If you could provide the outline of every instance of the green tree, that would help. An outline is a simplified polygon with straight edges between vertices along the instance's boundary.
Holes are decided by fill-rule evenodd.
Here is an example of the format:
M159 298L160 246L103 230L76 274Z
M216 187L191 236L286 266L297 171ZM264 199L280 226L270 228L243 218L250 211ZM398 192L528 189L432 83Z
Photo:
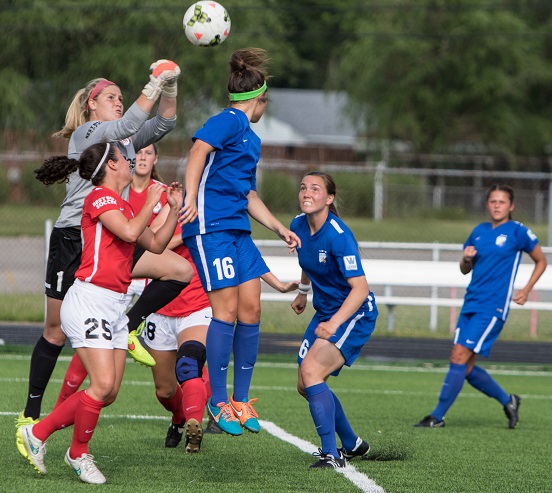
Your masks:
M367 2L361 14L353 9L342 18L341 30L352 30L356 35L340 47L341 55L332 69L331 87L345 89L356 107L369 106L368 126L378 139L398 139L410 143L417 152L429 152L446 149L455 144L473 144L505 153L543 154L552 134L552 121L550 117L552 76L550 6L528 1L484 3L462 0L414 0L397 3ZM544 8L547 14L537 11Z
M85 0L81 1L55 0L20 0L16 2L4 2L0 7L0 24L4 27L0 32L0 63L3 68L0 72L0 130L31 129L47 137L62 126L68 105L76 91L92 78L105 77L120 85L127 105L134 101L147 80L149 65L158 58L173 58L181 67L179 129L197 126L214 107L224 106L227 100L226 87L230 54L237 48L256 46L266 49L271 57L271 73L275 74L274 83L278 85L278 78L294 80L293 74L301 70L304 64L293 43L285 37L286 25L281 19L285 12L274 8L277 4L271 0L252 1L226 0L222 2L230 13L232 20L231 35L224 44L211 48L198 48L188 42L183 31L182 19L187 6L180 1L162 0L139 2L132 0Z

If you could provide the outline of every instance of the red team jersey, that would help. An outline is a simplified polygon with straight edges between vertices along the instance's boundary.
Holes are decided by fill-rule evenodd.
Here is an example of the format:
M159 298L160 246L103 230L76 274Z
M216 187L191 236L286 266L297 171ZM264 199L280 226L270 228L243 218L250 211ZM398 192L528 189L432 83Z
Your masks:
M141 192L137 192L130 187L129 192L128 202L132 207L133 211L138 212L142 209L145 203L147 196L147 191L150 186L155 183L160 183L154 179L150 179L148 187ZM152 215L148 223L148 227L161 211L163 207L167 202L165 193L163 193L158 203L153 210ZM164 187L167 188L167 186L161 183Z
M134 244L122 240L110 231L99 221L98 216L107 211L119 209L128 220L134 217L132 206L112 190L101 187L95 187L84 200L81 224L81 234L83 242L83 247L80 267L74 276L78 279L118 293L126 293L131 282Z
M182 244L173 250L178 254L188 260L194 270L194 274L189 285L182 291L178 297L157 312L158 314L171 317L186 317L193 313L210 306L209 300L202 286L196 267L186 246ZM179 224L176 229L175 234L181 235L181 228Z

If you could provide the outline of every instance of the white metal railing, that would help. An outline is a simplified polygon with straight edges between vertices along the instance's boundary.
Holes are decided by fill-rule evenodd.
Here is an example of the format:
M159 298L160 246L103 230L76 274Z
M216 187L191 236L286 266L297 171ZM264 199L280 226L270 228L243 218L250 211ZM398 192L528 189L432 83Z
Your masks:
M469 283L471 275L461 275L457 261L442 261L442 252L459 252L458 260L462 249L461 244L421 243L363 242L358 243L364 252L370 250L423 251L429 252L432 260L412 260L398 253L395 259L363 259L362 263L370 286L382 286L384 295L378 294L377 303L388 308L388 330L394 330L394 306L429 306L430 314L429 327L431 331L437 331L439 307L450 307L450 324L455 324L456 308L462 306L463 300L456 297L458 290L465 289ZM530 334L536 336L537 310L552 311L552 302L536 301L536 292L552 292L552 269L545 272L531 293L531 299L522 306L512 303L511 310L531 310ZM283 281L297 280L301 274L297 259L283 253L279 255L265 255L265 260L273 273ZM534 267L530 262L520 265L514 288L519 289L525 285ZM430 292L429 296L397 296L393 291L394 287L409 288L429 288ZM262 299L266 301L290 301L296 296L292 293L288 294L262 292ZM286 248L281 240L255 240L259 248L280 247L284 253ZM439 296L439 289L448 288L449 297ZM542 247L546 255L552 254L552 247Z
M388 329L393 330L393 309L395 305L426 306L430 308L430 330L437 330L438 307L450 307L452 320L452 311L462 305L462 300L451 297L445 298L439 295L439 288L447 287L451 289L451 293L456 293L456 289L466 287L469 281L469 276L458 276L457 262L446 262L441 260L443 252L462 252L462 244L440 243L436 242L426 243L378 242L361 241L358 246L365 251L385 250L386 251L398 251L397 260L364 260L370 284L384 287L384 294L377 297L380 304L388 306ZM286 247L282 240L254 240L258 248L272 248L282 251L276 254L265 256L270 268L281 280L292 280L298 278L300 270L297 260L288 255ZM430 295L425 297L415 296L397 296L393 294L393 286L412 287L429 287L431 291ZM522 307L512 305L514 309L545 310L552 310L552 303L538 302L533 298ZM552 291L552 268L549 274L547 270L533 291ZM262 292L262 299L266 301L290 301L295 295L269 292ZM53 225L52 220L46 220L44 230L45 237L44 246L44 258L46 267L49 247L49 240ZM409 260L404 257L404 251L427 251L432 260ZM530 265L521 265L517 285L529 274ZM542 247L545 254L552 255L552 247ZM536 333L536 327L531 326L531 334ZM428 275L433 271L433 276Z

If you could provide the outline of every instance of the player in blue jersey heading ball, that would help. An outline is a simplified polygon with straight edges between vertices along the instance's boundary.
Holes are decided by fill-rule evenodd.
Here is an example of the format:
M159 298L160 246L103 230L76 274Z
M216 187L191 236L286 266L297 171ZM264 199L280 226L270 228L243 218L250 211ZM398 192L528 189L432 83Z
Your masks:
M274 232L293 249L299 240L273 216L256 193L256 170L260 155L261 141L249 125L259 121L266 109L268 100L266 65L268 61L264 49L246 48L235 51L231 56L228 86L230 106L208 120L193 136L194 142L187 161L185 178L186 192L181 215L183 241L190 252L213 311L206 338L206 352L197 357L201 367L207 358L212 394L207 406L210 414L221 429L232 435L242 435L242 427L255 433L260 431L258 416L252 405L257 399L249 399L249 389L258 350L260 315L261 276L268 274L269 270L251 237L250 217ZM227 374L232 350L234 357L234 393L229 397L227 390ZM191 371L200 373L196 365Z
M414 426L436 428L445 426L444 416L460 392L465 380L476 389L500 402L508 419L509 428L515 428L519 420L520 396L509 394L482 368L474 364L478 354L488 358L492 346L499 336L509 313L510 301L522 305L527 301L530 291L546 269L547 262L536 236L530 229L510 217L514 207L514 190L507 185L495 184L488 189L486 195L486 205L492 221L482 223L475 227L465 243L460 268L463 274L473 273L456 328L449 369L442 386L438 404L431 413ZM527 252L535 263L534 269L527 284L520 290L514 293L514 283L523 252Z
M336 186L331 176L323 172L313 171L302 178L299 194L299 204L303 213L293 219L290 229L301 239L301 245L297 248L299 263L302 270L299 293L292 303L292 309L299 315L306 309L308 291L313 288L313 306L316 312L306 330L298 355L298 391L308 402L311 415L321 440L321 447L316 455L320 458L310 468L340 468L346 466L346 459L367 455L370 445L354 432L336 395L331 391L326 382L330 375L337 376L344 365L351 366L374 330L378 312L374 296L369 290L361 262L358 245L352 232L338 216L335 204ZM341 448L337 449L336 432L341 441Z

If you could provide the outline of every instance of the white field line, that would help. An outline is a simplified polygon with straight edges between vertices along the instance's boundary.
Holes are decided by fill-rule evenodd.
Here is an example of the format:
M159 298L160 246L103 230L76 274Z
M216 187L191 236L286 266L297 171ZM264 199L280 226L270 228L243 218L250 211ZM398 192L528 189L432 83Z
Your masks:
M442 367L438 368L432 367L417 367L405 366L383 365L367 365L358 363L349 368L345 368L346 371L376 371L399 372L405 372L410 373L414 372L423 373L444 373L448 372L448 367ZM552 377L552 371L506 369L489 367L489 372L494 375L542 377ZM296 362L290 363L274 363L261 361L255 364L255 368L293 369L297 368ZM11 360L15 361L20 360L30 361L30 355L17 355L7 354L2 356L1 361L7 361ZM59 356L58 361L69 362L73 356ZM134 361L131 359L127 359L127 364ZM229 366L233 366L232 361ZM542 367L541 364L536 366Z
M313 444L290 434L270 421L260 420L260 423L263 429L273 436L295 446L304 452L311 454L319 449ZM356 470L353 465L349 464L346 468L335 470L341 473L364 493L385 493L384 489L379 486L372 480L362 473ZM166 416L144 415L118 415L103 413L101 415L101 419L127 419L157 421L167 421L170 417ZM20 414L17 412L0 412L0 416L15 417Z
M438 389L432 392L422 391L389 390L383 389L354 389L340 388L335 390L341 395L350 394L363 395L386 395L409 396L433 396L438 395ZM257 386L253 385L249 388L253 390L290 392L297 393L296 387L278 386ZM154 387L153 381L145 381L123 380L123 385L132 386ZM552 395L532 394L528 394L520 393L520 396L525 399L544 400L552 400ZM8 377L0 377L0 383L28 383L28 378ZM485 398L488 397L479 392L471 392L463 390L458 397L461 398ZM50 383L62 384L62 379L50 379ZM227 388L232 389L230 383Z
M288 443L298 448L302 451L311 454L318 451L318 447L309 442L292 435L273 423L268 421L260 420L260 423L263 429L275 437ZM336 469L336 471L342 474L364 493L385 493L384 489L367 476L357 470L350 462L345 468Z

